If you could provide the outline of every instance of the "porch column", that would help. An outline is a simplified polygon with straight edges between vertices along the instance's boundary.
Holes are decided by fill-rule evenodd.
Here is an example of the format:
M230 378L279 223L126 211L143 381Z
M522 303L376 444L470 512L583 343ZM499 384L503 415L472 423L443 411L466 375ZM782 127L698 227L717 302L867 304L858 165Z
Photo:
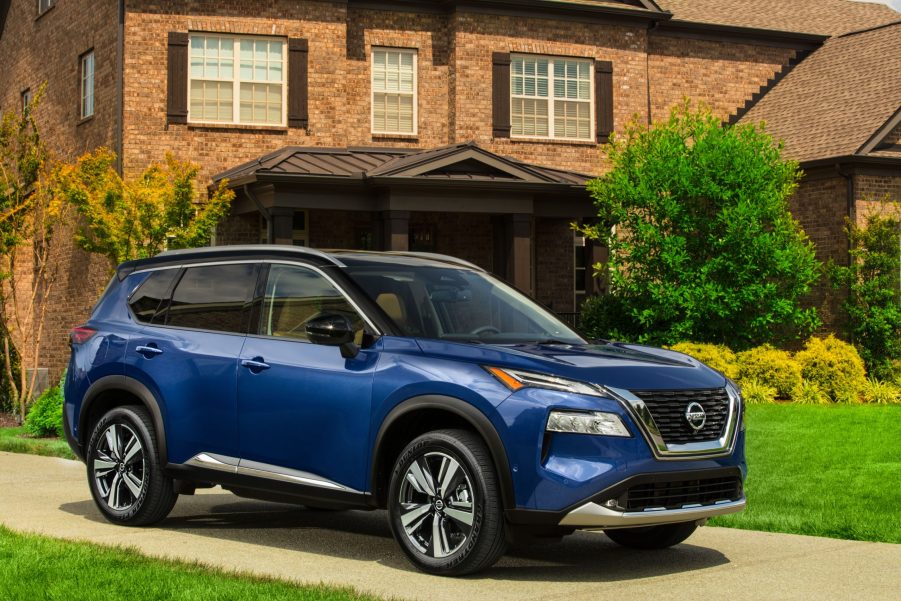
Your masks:
M403 211L391 210L382 212L382 249L388 251L400 251L404 252L409 250L409 219L410 215L409 211Z
M271 243L281 245L293 245L293 224L294 210L287 208L274 208L270 210L271 226Z
M519 289L530 295L534 293L532 282L532 216L527 214L512 214L506 216L507 252L507 268L506 279Z

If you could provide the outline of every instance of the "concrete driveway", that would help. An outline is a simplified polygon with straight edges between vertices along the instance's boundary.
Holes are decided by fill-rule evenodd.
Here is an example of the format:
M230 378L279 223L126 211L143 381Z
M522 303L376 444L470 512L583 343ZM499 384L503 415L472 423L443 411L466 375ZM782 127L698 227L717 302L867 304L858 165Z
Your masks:
M557 544L513 550L492 569L472 578L454 579L429 576L411 569L392 539L383 512L317 512L285 505L244 500L217 488L180 499L170 517L155 528L129 529L106 523L91 502L83 464L59 459L0 452L0 521L10 528L64 538L135 547L147 555L201 562L208 565L307 583L330 583L395 598L452 601L550 599L684 600L705 599L846 599L850 600L901 599L901 546L703 527L686 543L665 551L641 552L620 548L598 533L578 533Z

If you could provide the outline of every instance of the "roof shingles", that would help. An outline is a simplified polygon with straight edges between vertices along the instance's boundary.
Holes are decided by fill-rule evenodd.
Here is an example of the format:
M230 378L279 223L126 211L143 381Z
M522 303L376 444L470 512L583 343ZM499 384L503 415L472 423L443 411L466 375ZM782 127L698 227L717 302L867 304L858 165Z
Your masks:
M785 142L785 156L801 162L855 154L895 113L901 105L901 19L894 24L867 31L830 39L822 47L801 63L774 88L768 92L740 121L744 123L766 122L768 131L774 138Z

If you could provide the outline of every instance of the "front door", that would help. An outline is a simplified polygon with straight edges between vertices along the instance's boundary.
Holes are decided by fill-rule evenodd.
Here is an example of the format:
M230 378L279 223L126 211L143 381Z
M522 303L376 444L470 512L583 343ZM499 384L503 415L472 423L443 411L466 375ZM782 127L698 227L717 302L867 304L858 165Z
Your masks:
M253 324L240 356L238 379L238 423L242 462L245 472L256 476L337 490L362 491L366 479L369 451L368 447L373 373L378 356L376 351L364 349L354 359L344 359L337 347L313 344L308 340L305 325L312 318L324 313L342 313L350 319L360 342L363 331L363 318L329 278L315 268L288 264L272 264L255 301L259 315L257 324Z

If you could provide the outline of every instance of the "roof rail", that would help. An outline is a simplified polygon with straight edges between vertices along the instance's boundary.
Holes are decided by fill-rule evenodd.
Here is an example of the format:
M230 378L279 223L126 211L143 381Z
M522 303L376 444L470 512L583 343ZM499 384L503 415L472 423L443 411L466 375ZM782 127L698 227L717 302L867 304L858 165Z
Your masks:
M459 258L448 255L428 252L394 251L385 251L378 254L415 257L434 260L466 267L481 272L485 272L486 270L475 264Z
M346 266L334 256L322 251L308 247L287 245L259 244L251 244L247 245L229 245L164 251L155 257L173 258L182 255L205 254L216 254L224 252L261 252L265 251L276 252L297 253L324 259L337 266L342 267Z

